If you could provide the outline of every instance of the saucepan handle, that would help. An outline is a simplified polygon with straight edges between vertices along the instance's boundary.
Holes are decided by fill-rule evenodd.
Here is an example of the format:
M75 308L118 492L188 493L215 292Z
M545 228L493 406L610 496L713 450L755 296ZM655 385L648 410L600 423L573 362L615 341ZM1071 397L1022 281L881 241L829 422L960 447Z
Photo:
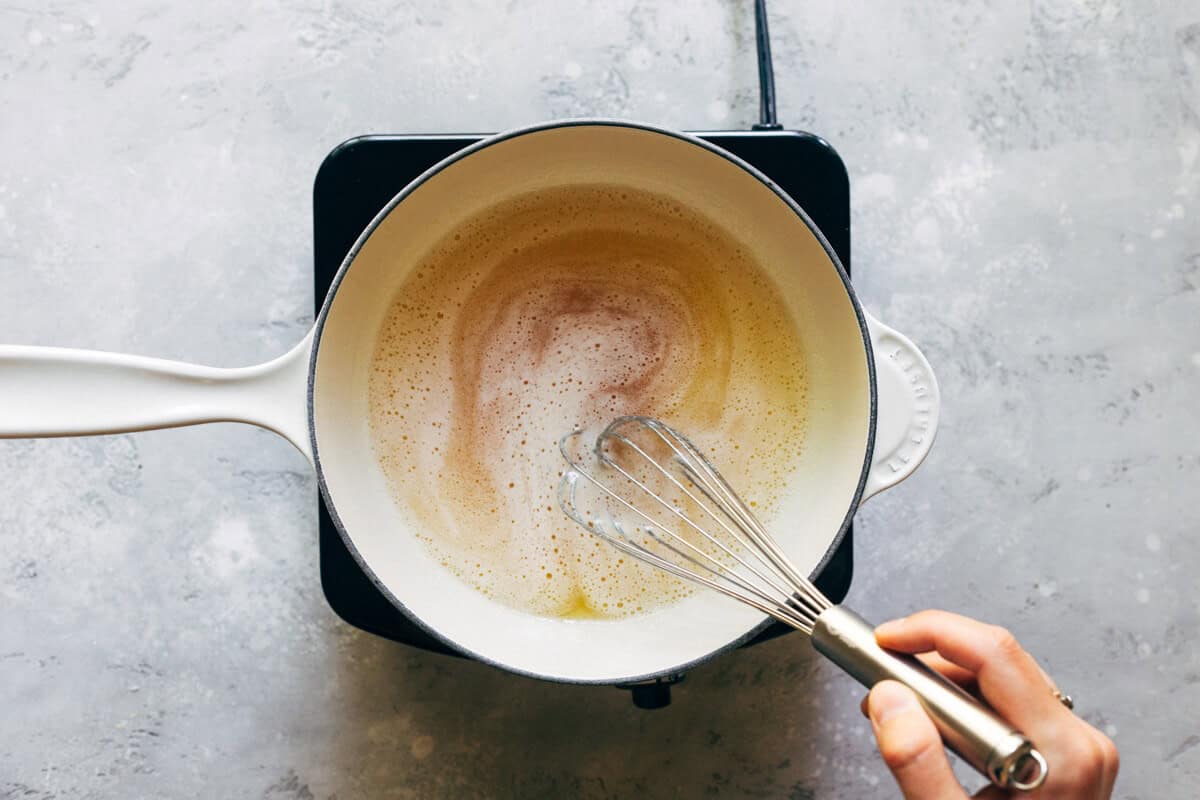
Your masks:
M308 430L307 375L313 337L311 332L299 345L275 360L253 367L222 369L160 359L76 349L0 345L0 438L54 437L120 433L224 421L250 423L279 433L312 461Z
M864 500L902 481L914 472L931 449L937 430L940 406L940 393L937 381L929 362L911 340L864 312L873 350L876 375L877 399L876 430L872 463L862 496Z
M836 605L821 614L814 625L811 642L816 649L869 689L882 680L897 680L912 689L937 727L945 744L996 785L1006 789L1029 790L1039 787L1046 778L1048 768L1045 760L1030 740L969 694L914 657L885 650L876 643L873 627L852 611Z

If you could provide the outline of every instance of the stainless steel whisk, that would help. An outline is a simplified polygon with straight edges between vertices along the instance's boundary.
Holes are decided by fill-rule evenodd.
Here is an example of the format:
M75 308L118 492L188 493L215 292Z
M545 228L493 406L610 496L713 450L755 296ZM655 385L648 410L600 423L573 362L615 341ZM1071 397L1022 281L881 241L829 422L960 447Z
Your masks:
M682 578L725 594L809 635L814 648L868 688L885 679L896 680L912 688L935 723L945 743L998 787L1027 791L1043 784L1048 771L1046 761L1030 740L966 692L912 656L883 650L876 642L873 627L854 612L830 602L808 578L801 574L752 512L707 459L688 439L658 419L627 415L608 424L589 449L583 441L583 431L574 431L561 438L560 449L569 466L559 486L559 505L571 519L625 553Z

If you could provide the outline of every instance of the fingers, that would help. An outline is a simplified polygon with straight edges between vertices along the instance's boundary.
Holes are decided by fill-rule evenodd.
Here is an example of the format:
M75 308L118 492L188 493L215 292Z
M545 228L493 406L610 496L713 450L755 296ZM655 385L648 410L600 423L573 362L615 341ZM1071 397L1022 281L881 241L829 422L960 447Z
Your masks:
M894 776L906 800L965 800L966 795L952 773L937 730L910 689L894 681L883 681L873 688L867 698L869 715L882 757Z
M1111 797L1119 769L1119 754L1115 745L1109 737L1097 730L1088 726L1095 736L1103 760L1101 790L1101 797L1107 798Z
M1063 755L1056 775L1055 765L1051 765L1050 782L1063 783L1079 792L1078 796L1110 798L1119 766L1119 755L1115 746L1107 736L1080 720L1074 738L1062 746Z
M916 655L918 659L956 684L969 692L974 692L978 691L977 677L974 673L949 661L936 652L929 652Z
M945 611L924 611L901 620L886 623L876 629L877 642L885 648L910 653L936 652L952 663L975 674L982 694L993 708L1012 723L1032 735L1048 731L1048 722L1060 726L1070 714L1054 697L1040 667L1007 630Z

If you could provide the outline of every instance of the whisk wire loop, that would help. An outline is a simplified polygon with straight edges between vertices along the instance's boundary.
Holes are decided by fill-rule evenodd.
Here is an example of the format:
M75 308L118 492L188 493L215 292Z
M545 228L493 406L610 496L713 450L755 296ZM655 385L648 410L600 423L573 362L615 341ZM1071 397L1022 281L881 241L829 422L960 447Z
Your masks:
M720 506L735 515L754 541L770 558L775 568L800 587L816 596L821 594L807 577L800 574L745 503L720 474L695 446L685 437L656 420L650 419L644 423L666 441L668 435L676 439L689 456L685 459L673 444L668 443L680 458L680 462L692 481L703 491L711 484L720 495ZM703 480L692 468L693 463L703 472Z
M742 595L730 589L728 584L752 595L756 600L751 604L768 614L775 614L781 601L737 574L728 570L726 566L673 532L660 526L658 522L601 482L581 464L567 456L572 468L560 486L560 505L573 520L630 555L662 568L679 577L708 586L737 599L743 599ZM606 495L608 499L644 522L639 528L669 550L713 575L714 581L685 568L637 542L615 515L609 514L607 520L594 517L589 519L579 512L575 494L578 477L582 477ZM663 530L715 566L710 566L684 553L657 534L657 530ZM783 610L784 617L776 617L788 624L801 624L807 626L811 623L793 613ZM605 527L606 522L616 534L612 536ZM570 488L565 496L563 490Z
M791 563L775 546L751 512L734 496L739 505L729 508L722 504L703 480L686 463L681 466L689 480L705 497L711 500L735 521L753 543L750 550L760 561L776 571L785 581L789 581L803 591L793 590L787 598L788 605L799 604L815 616L830 606L818 589L795 570ZM738 537L741 544L748 547L743 539Z
M621 526L613 524L619 535L613 536L604 529L602 521L585 517L579 510L576 498L579 477L583 477L618 503L624 502L601 483L596 482L589 472L572 462L572 471L565 475L559 487L559 503L564 512L575 522L606 541L621 551L676 576L705 586L722 594L745 603L785 623L811 633L811 623L793 609L781 608L773 598L751 586L739 583L737 579L711 569L706 568L725 583L703 576L686 569L648 549L629 541ZM738 592L739 587L750 595ZM736 588L731 588L727 583L732 583Z
M763 564L773 570L783 581L797 589L781 589L785 598L805 606L814 617L830 605L820 592L805 576L801 575L741 498L693 443L679 432L657 420L643 417L629 416L614 421L600 439L629 427L649 429L671 452L673 457L667 462L672 466L678 467L688 481L716 507L737 530L731 528L706 506L701 505L737 542ZM637 447L639 454L678 486L678 482L659 462Z
M671 503L643 483L613 459L610 451L606 449L598 454L601 462L611 467L652 498L655 502L690 528L705 538L714 546L772 588L786 596L790 593L774 576L764 575L762 571L730 548L717 537L709 535L705 529L688 516L675 504ZM614 437L618 442L634 451L657 470L710 518L714 520L744 551L753 554L762 565L770 567L769 563L750 546L737 531L728 525L719 514L713 511L685 486L635 443L626 437L618 435ZM715 563L719 562L686 540L665 529L667 533L690 549Z
M745 504L691 442L666 425L650 418L630 416L616 419L599 434L590 453L573 454L572 444L583 432L573 431L560 440L560 450L571 468L560 487L560 504L571 518L629 554L687 580L718 590L808 633L822 611L831 605L808 579L798 573ZM585 515L580 511L576 494L580 477L601 493L600 514ZM640 440L646 431L654 435L649 441ZM649 452L665 448L662 458ZM671 490L680 493L678 498L668 497ZM658 519L646 511L658 511Z

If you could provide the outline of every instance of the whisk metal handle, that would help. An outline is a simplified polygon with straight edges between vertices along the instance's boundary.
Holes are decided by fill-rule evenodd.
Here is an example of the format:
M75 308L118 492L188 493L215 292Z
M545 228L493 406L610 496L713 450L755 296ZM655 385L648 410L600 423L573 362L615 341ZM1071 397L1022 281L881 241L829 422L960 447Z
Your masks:
M1046 762L1030 740L973 697L914 657L885 650L876 643L873 627L853 611L834 605L819 615L813 628L811 639L816 649L869 689L882 680L896 680L912 689L936 725L946 745L996 785L1006 789L1030 790L1041 785L1047 774Z

